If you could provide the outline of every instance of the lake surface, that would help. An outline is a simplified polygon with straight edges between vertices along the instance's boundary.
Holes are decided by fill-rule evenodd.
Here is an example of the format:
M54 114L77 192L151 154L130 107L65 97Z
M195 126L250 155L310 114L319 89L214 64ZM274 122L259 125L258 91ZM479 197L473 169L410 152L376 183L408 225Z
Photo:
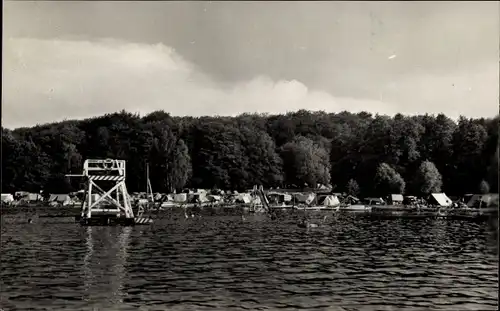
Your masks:
M239 216L206 216L196 219L185 219L178 216L167 216L148 227L82 227L66 219L38 219L30 225L21 216L3 217L1 241L0 309L6 310L288 310L497 310L498 292L498 262L497 231L490 224L439 220L373 220L358 216L330 216L323 223L318 215L319 228L301 229L291 215L277 221L261 216L248 216L244 222Z

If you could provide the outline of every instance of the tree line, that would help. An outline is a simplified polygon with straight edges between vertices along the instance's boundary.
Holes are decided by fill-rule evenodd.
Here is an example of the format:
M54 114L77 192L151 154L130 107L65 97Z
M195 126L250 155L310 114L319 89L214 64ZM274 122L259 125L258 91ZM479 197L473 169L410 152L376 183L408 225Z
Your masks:
M169 192L187 187L213 189L247 190L253 186L299 188L331 184L334 191L366 196L400 193L419 195L443 191L450 195L494 191L498 188L498 117L489 119L474 119L462 117L456 122L442 114L436 115L405 116L400 114L391 117L366 113L330 113L301 111L279 115L243 114L236 117L174 117L163 111L157 111L142 117L124 111L84 120L74 120L11 130L2 127L2 193L22 190L34 192L63 193L78 189L82 185L77 181L68 179L64 174L81 172L84 159L92 158L114 158L127 160L127 186L130 191L146 191L145 166L149 164L151 184L155 192Z

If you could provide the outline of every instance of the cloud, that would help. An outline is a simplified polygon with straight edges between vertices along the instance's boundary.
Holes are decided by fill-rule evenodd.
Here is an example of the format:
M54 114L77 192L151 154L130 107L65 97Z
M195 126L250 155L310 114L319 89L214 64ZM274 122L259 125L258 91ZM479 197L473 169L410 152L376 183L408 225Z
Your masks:
M471 117L492 116L498 113L499 4L495 2L474 3L460 2L380 2L376 3L344 2L276 2L263 4L259 2L69 2L47 2L11 1L5 3L5 38L17 38L4 42L4 86L3 99L4 125L13 126L71 118L91 116L124 108L145 113L157 109L164 109L174 114L234 114L245 111L283 112L300 108L334 111L346 109L351 111L368 110L373 113L444 113L455 118L461 114ZM125 41L105 40L101 38L114 38Z
M416 112L421 113L439 113L443 112L453 118L463 115L469 117L491 117L498 114L499 74L498 66L493 64L481 64L469 70L462 70L461 72L436 75L425 73L420 73L403 77L388 84L381 92L388 94L381 99L393 102L400 102L404 101L405 105L400 107L400 112L412 114Z
M184 59L173 49L162 44L135 44L113 40L89 41L47 40L24 38L8 39L4 45L3 125L7 127L27 126L66 119L84 118L118 111L122 109L143 114L156 110L164 110L174 115L233 115L245 112L257 112L280 113L301 109L322 110L335 112L347 110L351 111L374 110L384 113L394 113L394 106L379 101L350 98L337 98L328 93L318 90L312 90L299 81L274 81L264 75L234 85L218 82Z

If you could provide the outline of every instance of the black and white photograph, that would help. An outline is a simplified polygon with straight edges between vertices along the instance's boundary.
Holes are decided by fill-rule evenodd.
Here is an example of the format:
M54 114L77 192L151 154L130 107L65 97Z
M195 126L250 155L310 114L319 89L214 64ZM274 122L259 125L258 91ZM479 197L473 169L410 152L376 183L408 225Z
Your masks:
M0 310L156 311L259 310L390 311L498 311L500 11L500 1L43 1L7 0L3 2L1 135Z

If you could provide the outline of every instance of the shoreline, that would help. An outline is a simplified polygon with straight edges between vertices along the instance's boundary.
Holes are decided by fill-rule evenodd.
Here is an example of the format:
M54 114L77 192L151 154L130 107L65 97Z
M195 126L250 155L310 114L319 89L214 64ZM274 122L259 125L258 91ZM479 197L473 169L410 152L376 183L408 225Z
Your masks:
M485 220L498 217L498 209L495 208L482 211L479 209L444 209L446 213L442 212L439 208L429 207L419 209L402 206L374 206L365 210L355 210L318 207L319 208L310 207L305 209L301 207L285 206L276 206L271 208L280 214L290 214L299 213L314 214L318 213L322 214L326 213L334 215L364 215L376 219L429 219L433 218L453 220ZM266 212L253 212L248 205L208 206L186 205L175 205L156 210L147 211L142 215L151 215L153 216L172 213L177 214L185 212L198 214L201 213L209 216L213 216L249 214L266 214ZM79 206L56 207L50 206L18 206L14 207L3 207L0 209L2 217L12 215L20 215L33 216L37 218L72 218L80 216L81 210Z

